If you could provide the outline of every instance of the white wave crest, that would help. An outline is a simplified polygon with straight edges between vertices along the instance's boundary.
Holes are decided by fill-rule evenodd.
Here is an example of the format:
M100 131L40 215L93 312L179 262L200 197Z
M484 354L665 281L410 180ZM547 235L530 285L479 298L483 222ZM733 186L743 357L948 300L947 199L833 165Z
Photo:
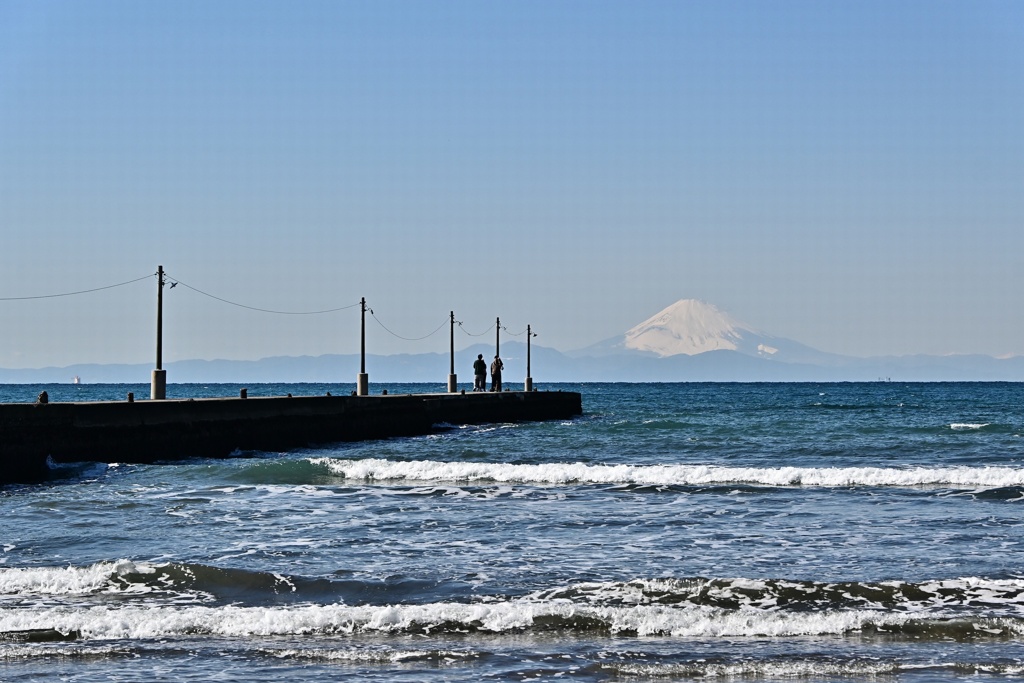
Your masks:
M989 426L991 423L950 423L950 429L955 430L979 430Z
M105 562L83 567L55 567L9 568L0 569L0 595L28 594L45 595L80 595L105 592L115 592L122 593L130 589L121 584L113 584L111 578L131 574L148 574L157 571L154 567L125 560ZM145 588L137 584L133 584L139 591Z
M710 465L595 465L580 463L514 464L506 463L476 463L429 461L392 461L384 459L351 460L316 457L312 463L328 468L331 473L348 479L368 481L481 482L535 484L691 485L748 484L770 486L846 487L852 486L905 487L931 486L969 488L993 488L1024 485L1024 469L1003 467L893 468L871 467L825 468L785 467L776 468L726 467Z
M76 632L86 640L139 639L202 635L238 637L326 634L429 632L441 629L472 629L495 633L518 632L536 627L547 628L553 618L565 624L595 624L613 633L627 633L642 636L702 637L788 637L806 635L835 635L859 631L866 627L893 628L911 621L911 615L862 610L803 613L789 613L755 610L727 610L705 607L678 608L662 606L582 606L566 601L543 602L513 601L488 604L442 604L373 606L311 605L291 607L96 607L74 610L55 608L28 611L10 610L0 612L0 632L51 628L63 633ZM1003 627L1020 636L1021 625L1009 622Z
M775 579L726 578L710 579L639 578L626 582L586 582L544 589L528 594L525 599L541 602L569 599L578 604L601 605L634 605L657 604L667 596L688 600L699 596L702 605L722 599L744 608L772 609L778 606L778 599L783 593L802 594L809 600L821 599L833 600L836 593L840 594L850 603L871 610L889 610L893 608L886 595L890 593L903 593L899 600L899 611L921 614L930 611L980 604L1019 612L1024 603L1024 579L993 579L978 577L964 577L955 579L932 580L917 584L909 584L899 581L886 581L874 586L863 584L868 590L851 594L852 585L838 589L836 584L810 584L806 582ZM870 598L871 593L877 595L877 599Z
M409 650L337 648L291 648L287 649L262 649L263 654L279 659L359 663L399 663L423 661L438 661L450 663L462 660L470 660L479 658L479 654L471 651L461 652L453 650Z
M828 679L851 680L871 680L881 676L889 676L900 673L903 669L899 662L879 660L845 661L819 661L794 658L784 662L752 660L726 663L702 661L683 664L610 664L608 668L628 678L653 679L710 679L741 680L745 679L790 680L811 680Z

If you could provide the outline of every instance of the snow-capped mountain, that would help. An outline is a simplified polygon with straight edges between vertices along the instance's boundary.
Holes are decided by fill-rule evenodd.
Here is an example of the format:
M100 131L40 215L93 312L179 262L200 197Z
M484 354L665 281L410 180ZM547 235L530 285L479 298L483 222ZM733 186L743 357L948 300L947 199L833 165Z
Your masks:
M739 350L746 339L763 336L751 327L739 321L711 304L696 299L682 299L627 331L623 343L624 348L653 353L661 358L680 354L691 355L717 350ZM775 349L765 349L768 354L774 353Z
M876 381L883 378L917 381L963 381L984 380L1017 381L1024 376L1024 356L1002 359L976 355L952 356L913 356L860 358L824 352L792 340L768 334L738 320L710 303L693 299L681 299L620 335L566 354L578 376L602 380L626 381Z
M664 358L683 355L692 356L715 351L727 351L786 363L843 364L844 357L819 351L795 341L768 334L738 320L710 303L694 299L681 299L627 331L624 335L612 338L578 351L571 355L596 357L634 353Z

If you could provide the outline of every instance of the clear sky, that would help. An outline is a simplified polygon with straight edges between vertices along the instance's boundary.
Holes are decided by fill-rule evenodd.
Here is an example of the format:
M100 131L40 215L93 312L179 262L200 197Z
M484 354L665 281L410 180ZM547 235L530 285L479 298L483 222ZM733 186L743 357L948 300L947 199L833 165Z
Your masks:
M1024 2L547 2L184 2L0 2L0 299L55 294L128 282L163 268L187 286L165 291L164 360L356 353L359 348L359 308L318 315L277 315L231 306L196 291L257 308L301 313L348 306L365 296L382 327L368 317L367 350L378 353L447 352L447 328L421 341L455 310L459 348L477 342L499 315L511 336L533 325L537 344L570 351L619 334L680 298L702 298L756 328L827 351L861 356L918 353L1024 354ZM37 367L87 362L151 362L154 358L156 282L152 279L73 297L0 302L0 367Z

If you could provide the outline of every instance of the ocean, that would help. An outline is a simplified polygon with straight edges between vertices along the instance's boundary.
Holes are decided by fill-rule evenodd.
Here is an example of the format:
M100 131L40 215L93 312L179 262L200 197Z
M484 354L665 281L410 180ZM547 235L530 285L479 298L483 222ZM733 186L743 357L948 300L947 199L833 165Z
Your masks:
M1003 680L1024 674L1024 383L542 384L539 388L581 391L585 414L573 420L523 424L451 425L431 436L328 445L289 452L243 452L231 458L146 465L56 465L51 482L0 488L0 681L319 681L355 677L376 681L640 681L703 680L900 681ZM53 402L148 396L148 385L0 385L0 402L32 401L45 388ZM349 393L351 385L248 385L248 395ZM169 385L168 397L238 395L237 385ZM443 386L387 385L389 393L440 391Z

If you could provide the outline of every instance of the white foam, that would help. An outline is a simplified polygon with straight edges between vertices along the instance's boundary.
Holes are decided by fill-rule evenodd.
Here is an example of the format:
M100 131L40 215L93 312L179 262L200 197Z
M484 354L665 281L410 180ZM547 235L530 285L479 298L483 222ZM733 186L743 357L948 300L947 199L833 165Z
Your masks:
M860 679L870 679L899 673L903 667L898 662L881 660L837 661L804 660L793 658L786 661L761 661L756 659L726 663L707 661L679 664L654 664L632 663L610 665L616 672L631 677L639 677L643 679L688 679L692 678L733 680L746 678L776 680L836 678L849 681L854 676Z
M65 661L73 658L101 657L105 658L119 656L137 657L137 651L118 646L106 644L100 645L96 644L78 645L63 643L58 651L48 644L4 644L0 652L0 662L10 662L17 659L29 659L35 657L52 658L58 653L60 658Z
M126 560L120 560L115 562L104 562L85 567L60 567L8 568L0 569L0 595L79 595L104 592L117 592L121 593L132 590L150 590L141 584L131 584L127 585L110 583L113 577L129 574L151 574L157 572L155 567Z
M293 648L289 649L264 649L263 653L279 659L290 659L358 663L396 663L427 660L449 662L478 658L479 654L471 651L463 652L451 650L401 650L346 648L341 649L323 648Z
M826 595L835 591L835 584L814 584L796 581L737 578L704 579L642 578L624 582L587 582L536 591L524 599L542 602L568 599L578 604L605 605L644 605L663 604L666 596L687 604L694 598L728 601L744 608L767 609L775 607L781 594L805 593L809 599L834 599ZM1024 579L995 579L966 577L912 584L896 581L883 582L879 585L894 589L893 593L902 593L906 587L914 599L903 596L899 599L899 612L909 614L933 613L946 608L980 604L1017 611L1024 605ZM849 603L873 610L892 610L886 598L870 601L862 594L854 596L847 591L840 591Z
M747 484L770 486L848 487L853 486L904 487L932 486L966 488L989 488L1024 485L1024 469L1004 467L974 467L900 468L868 467L831 468L783 467L778 468L728 467L709 465L595 465L580 463L512 464L429 461L394 461L383 459L350 460L327 458L310 459L315 464L326 467L335 475L362 481L397 481L465 483L482 482L560 485L571 484L652 485L692 485Z
M513 601L488 604L451 604L369 606L313 605L289 607L92 607L85 609L54 608L34 610L7 610L0 613L0 631L51 629L66 633L76 631L86 640L141 639L201 635L237 637L359 633L364 632L430 632L439 628L464 628L496 633L517 632L559 618L568 623L599 623L613 633L629 633L643 636L704 637L781 637L840 634L858 631L870 625L882 628L895 628L913 618L905 614L885 614L871 609L806 613L788 613L749 609L727 610L705 607L627 606L583 606L566 601L541 602ZM1020 636L1021 626L1013 622L1003 627Z
M991 423L950 423L950 429L955 430L979 430L989 426Z

